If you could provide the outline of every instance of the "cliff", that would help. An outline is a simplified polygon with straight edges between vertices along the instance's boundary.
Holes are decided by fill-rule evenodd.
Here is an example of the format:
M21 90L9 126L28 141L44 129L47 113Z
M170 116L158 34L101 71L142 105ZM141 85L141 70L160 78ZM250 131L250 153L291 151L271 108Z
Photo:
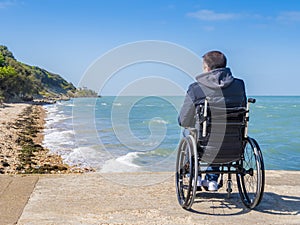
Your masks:
M22 101L45 98L67 98L75 95L77 91L76 87L71 83L62 78L60 75L52 73L44 69L34 66L27 65L15 59L13 55L6 46L0 45L0 101Z

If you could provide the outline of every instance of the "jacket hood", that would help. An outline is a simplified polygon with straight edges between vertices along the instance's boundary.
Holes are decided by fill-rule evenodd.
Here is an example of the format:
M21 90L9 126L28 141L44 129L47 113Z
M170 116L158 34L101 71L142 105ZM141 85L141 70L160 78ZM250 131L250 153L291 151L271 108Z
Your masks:
M197 82L198 82L207 87L210 88L216 89L217 88L224 88L228 86L233 82L234 78L229 68L218 68L205 73L203 73L197 76L196 77Z

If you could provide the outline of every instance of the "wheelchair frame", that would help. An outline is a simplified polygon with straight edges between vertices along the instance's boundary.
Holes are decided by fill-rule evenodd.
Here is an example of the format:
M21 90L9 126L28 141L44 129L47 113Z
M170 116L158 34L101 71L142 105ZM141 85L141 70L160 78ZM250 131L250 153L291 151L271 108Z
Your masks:
M216 174L220 174L221 176L218 186L220 189L223 185L223 174L227 174L228 176L226 188L228 199L232 191L232 174L236 174L237 185L240 196L243 203L247 208L252 209L256 207L260 202L262 198L264 190L265 176L263 158L260 148L256 140L248 136L249 108L251 103L255 103L256 99L249 98L244 112L243 121L244 134L242 138L243 152L240 158L236 160L231 160L220 163L206 163L202 161L198 149L197 144L199 132L196 128L186 128L185 131L188 131L181 140L179 144L176 163L176 172L175 177L177 198L180 205L185 209L190 209L194 202L197 190L197 184L198 176L204 173ZM208 119L207 121L208 105L208 101L206 98L204 105L201 137L206 137L207 133ZM207 166L212 166L219 167L219 170L207 170Z

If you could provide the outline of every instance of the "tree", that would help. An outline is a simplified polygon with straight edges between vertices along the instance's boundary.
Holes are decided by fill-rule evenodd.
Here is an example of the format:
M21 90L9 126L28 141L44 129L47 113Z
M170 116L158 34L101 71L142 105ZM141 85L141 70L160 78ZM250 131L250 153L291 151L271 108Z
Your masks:
M16 87L17 75L16 71L10 66L3 66L5 67L0 67L0 89L3 94L5 98L10 98L8 97L14 96L14 91Z
M17 75L16 71L10 66L2 66L4 67L0 67L0 79L4 79L3 78Z
M0 67L4 66L5 61L4 57L0 51Z

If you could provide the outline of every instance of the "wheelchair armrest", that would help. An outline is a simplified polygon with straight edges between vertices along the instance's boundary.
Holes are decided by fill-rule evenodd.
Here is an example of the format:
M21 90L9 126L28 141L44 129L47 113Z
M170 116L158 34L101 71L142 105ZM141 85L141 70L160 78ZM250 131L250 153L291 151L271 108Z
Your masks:
M197 132L196 128L188 127L187 127L183 129L183 136L186 137L189 135L193 135L197 133Z
M248 101L250 103L255 103L256 101L257 100L253 98L249 98Z

